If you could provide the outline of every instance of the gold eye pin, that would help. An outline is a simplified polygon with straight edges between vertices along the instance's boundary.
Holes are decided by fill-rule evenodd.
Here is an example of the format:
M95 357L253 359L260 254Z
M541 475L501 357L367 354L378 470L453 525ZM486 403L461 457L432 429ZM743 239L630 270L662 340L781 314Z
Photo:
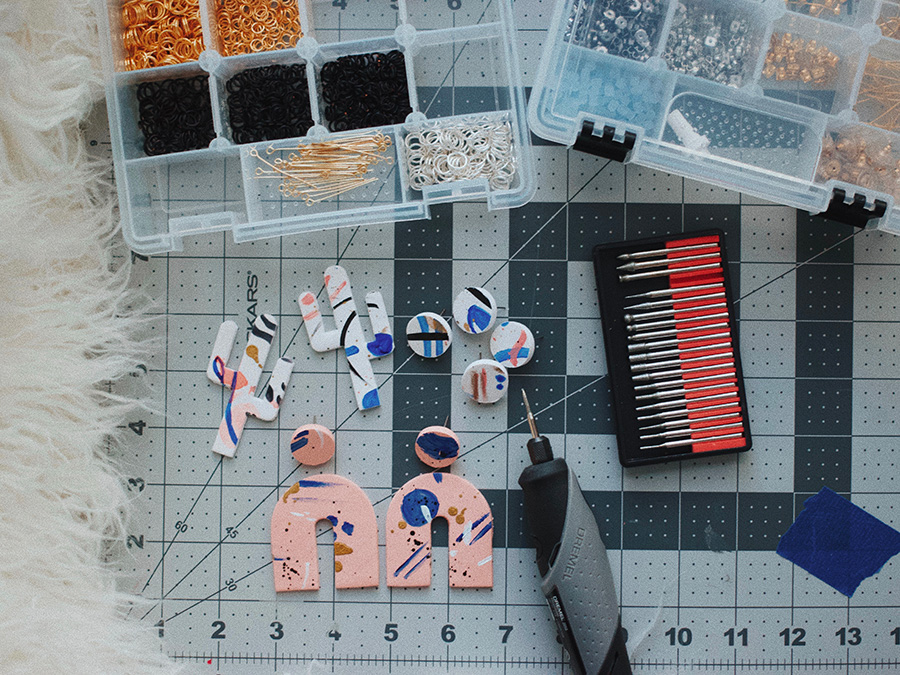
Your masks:
M280 157L270 162L264 159L258 153L250 155L260 160L268 168L256 167L255 178L280 180L279 192L286 197L300 199L308 206L327 200L376 181L375 177L365 178L373 166L382 163L391 164L392 158L374 151L380 148L388 148L392 141L380 131L371 135L354 136L323 142L303 144L293 147L276 147L271 145L266 149L269 155L278 152L289 152L286 158Z
M892 131L900 130L900 63L869 56L863 75L855 109L860 116L860 121Z

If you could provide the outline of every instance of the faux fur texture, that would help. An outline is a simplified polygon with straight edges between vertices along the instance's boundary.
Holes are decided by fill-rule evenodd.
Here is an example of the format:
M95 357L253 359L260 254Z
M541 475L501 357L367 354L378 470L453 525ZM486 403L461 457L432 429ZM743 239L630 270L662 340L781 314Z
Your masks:
M168 673L176 670L164 657L154 629L125 618L124 611L133 599L116 592L115 573L105 560L111 549L110 542L121 541L128 498L103 452L133 403L104 394L104 383L124 376L139 359L140 344L132 339L137 321L128 311L127 266L111 272L116 217L112 189L102 178L110 169L90 164L78 126L102 92L96 30L88 0L37 0L0 3L0 347L0 595L0 670L4 673Z

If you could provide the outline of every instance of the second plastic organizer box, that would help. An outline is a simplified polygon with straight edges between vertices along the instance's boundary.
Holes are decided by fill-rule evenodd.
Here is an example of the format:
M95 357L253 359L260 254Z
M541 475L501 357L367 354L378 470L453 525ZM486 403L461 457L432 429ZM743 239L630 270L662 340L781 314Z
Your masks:
M629 161L737 190L853 224L900 234L900 4L871 0L563 0L556 8L529 107L529 125L538 136L619 161Z
M239 242L326 228L428 218L431 204L483 198L490 210L524 205L535 192L535 176L509 0L402 0L378 2L327 0L113 0L102 3L101 29L106 39L104 58L112 146L125 240L136 252L149 254L181 249L183 238L226 230Z

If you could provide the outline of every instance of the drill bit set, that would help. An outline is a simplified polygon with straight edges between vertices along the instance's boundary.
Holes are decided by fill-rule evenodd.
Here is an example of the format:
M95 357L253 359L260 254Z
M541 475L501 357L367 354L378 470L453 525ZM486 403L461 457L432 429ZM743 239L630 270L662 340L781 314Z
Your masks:
M625 467L750 449L751 439L737 341L737 325L732 306L723 234L719 229L688 235L680 235L596 246L593 252L609 372L616 414L619 457Z

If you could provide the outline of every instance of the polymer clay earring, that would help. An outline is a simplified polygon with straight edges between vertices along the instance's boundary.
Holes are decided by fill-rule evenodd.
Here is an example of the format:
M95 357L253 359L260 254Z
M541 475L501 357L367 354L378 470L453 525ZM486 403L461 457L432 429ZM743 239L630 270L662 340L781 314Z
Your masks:
M271 521L271 541L275 587L276 592L317 590L319 586L319 575L316 534L316 522L328 521L333 527L334 547L335 588L341 589L375 587L379 586L379 565L377 523L373 506L361 488L347 478L332 474L323 474L298 481L283 494L276 504Z
M496 403L503 398L508 387L509 374L504 366L498 362L491 359L479 359L472 363L465 369L462 379L462 391L476 402L486 404Z
M479 287L467 287L456 296L453 305L453 316L455 322L464 332L475 335L483 333L492 327L497 317L497 304L492 295L484 289Z
M444 318L434 312L423 312L410 319L406 328L406 333L409 346L415 354L427 358L437 358L448 350L452 341L452 334L450 325Z
M504 321L494 331L490 340L490 350L497 362L507 368L515 368L523 366L531 360L534 354L535 340L530 330L523 324L513 321Z
M281 358L277 361L263 396L254 396L278 324L273 315L261 314L253 322L247 344L237 370L225 367L239 329L234 321L224 321L219 329L207 369L207 376L214 383L220 384L231 392L212 449L214 453L233 458L248 416L253 416L265 421L272 421L277 417L282 400L293 369L293 361L287 358Z
M290 446L293 457L302 465L311 466L316 466L326 463L335 455L335 437L329 429L319 424L306 424L297 428L292 437Z
M422 430L418 435L415 442L415 451L420 460L427 465L434 468L443 468L452 464L459 456L460 444L459 439L453 431L444 426L429 426Z
M393 497L388 508L385 541L388 587L421 587L430 585L432 548L431 523L436 517L444 518L448 524L449 584L455 588L493 586L492 551L493 520L490 507L481 492L467 480L449 473L433 472L410 479ZM418 457L428 465L437 468L447 467L459 458L460 442L455 433L445 426L431 426L422 430L416 439L415 450Z
M492 553L493 520L490 508L483 494L467 480L449 473L436 472L417 476L406 483L393 497L388 507L385 540L388 587L430 587L432 547L431 523L436 517L444 518L448 524L449 570L449 586L455 588L476 588L491 587L493 582Z
M356 307L346 270L336 265L326 269L324 275L327 294L334 313L335 330L324 330L324 324L315 295L308 291L299 296L298 302L312 347L315 351L324 352L342 349L347 360L359 411L380 406L377 384L370 360L388 355L393 351L393 339L388 315L381 292L372 292L365 295L375 339L367 343Z

